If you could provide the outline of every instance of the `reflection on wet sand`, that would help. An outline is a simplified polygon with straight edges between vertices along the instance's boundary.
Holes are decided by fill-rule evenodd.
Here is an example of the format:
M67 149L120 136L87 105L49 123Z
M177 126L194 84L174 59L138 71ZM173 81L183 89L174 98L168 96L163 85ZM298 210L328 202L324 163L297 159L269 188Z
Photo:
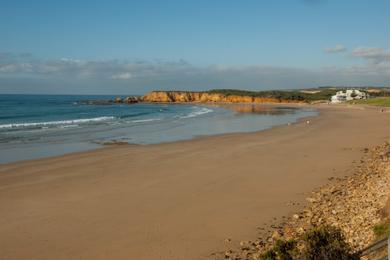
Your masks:
M224 108L231 109L239 113L252 113L264 115L278 115L293 114L298 108L294 107L278 106L267 106L255 104L230 104L228 105L219 105L219 106Z

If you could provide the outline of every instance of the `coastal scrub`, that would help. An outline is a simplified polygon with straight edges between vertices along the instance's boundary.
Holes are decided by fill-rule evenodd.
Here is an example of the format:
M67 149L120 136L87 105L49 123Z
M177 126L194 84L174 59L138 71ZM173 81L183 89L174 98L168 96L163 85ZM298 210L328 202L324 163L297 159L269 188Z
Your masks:
M377 240L381 239L390 234L390 225L389 221L384 221L386 222L380 223L378 224L373 227L373 231Z

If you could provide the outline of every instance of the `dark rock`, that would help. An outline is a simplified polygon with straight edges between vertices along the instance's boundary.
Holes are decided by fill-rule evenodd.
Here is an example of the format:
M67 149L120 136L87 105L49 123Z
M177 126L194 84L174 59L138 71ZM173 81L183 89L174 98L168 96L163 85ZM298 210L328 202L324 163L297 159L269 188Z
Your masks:
M126 97L123 101L123 103L130 104L134 103L138 103L140 100L140 98L132 96L130 96Z
M123 103L123 101L121 97L116 97L114 101L114 103Z

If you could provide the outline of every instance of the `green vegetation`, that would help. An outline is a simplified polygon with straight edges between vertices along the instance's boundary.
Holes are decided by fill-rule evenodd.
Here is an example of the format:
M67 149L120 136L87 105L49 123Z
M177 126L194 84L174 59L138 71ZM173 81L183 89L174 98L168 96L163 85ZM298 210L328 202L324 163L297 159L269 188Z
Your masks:
M377 91L373 92L369 92L370 96L370 97L374 98L375 97L390 97L390 89L388 88L380 88L382 89L377 89Z
M215 93L218 94L222 94L228 96L232 95L239 96L246 96L264 98L272 98L280 100L289 101L296 101L305 102L309 103L317 101L329 101L332 95L336 94L336 92L342 90L351 89L351 87L320 87L316 88L301 90L281 90L259 91L251 91L232 89L214 89L206 92L211 94ZM356 100L350 102L355 103L372 105L383 106L390 106L390 88L354 87L354 89L358 89L362 91L368 91L371 98L366 100ZM351 95L356 96L356 94L354 93Z
M293 240L286 241L280 240L277 241L274 247L264 253L260 258L264 260L279 260L302 259L313 260L317 259L330 260L336 259L345 260L354 260L360 258L352 252L352 249L346 241L344 236L340 230L334 227L328 226L319 226L310 230L303 235L301 242L302 242L301 251L298 250L298 243Z
M364 104L368 105L379 106L390 107L390 97L375 97L377 98L372 98L361 100L357 100L349 101L349 103L354 104Z
M352 253L352 249L346 241L344 236L340 230L334 227L328 226L320 226L313 229L306 233L304 237L305 247L304 254L306 259L338 259L342 260L353 259L359 259L356 255Z
M267 260L279 259L284 260L290 260L294 259L294 256L296 256L298 252L297 247L297 242L294 240L287 240L289 241L281 240L277 240L275 246L271 249L267 251L262 255L262 259Z
M301 101L306 102L310 102L322 100L327 101L329 100L331 96L335 94L335 89L317 89L311 93L303 92L299 90L294 90L288 91L290 90L281 91L283 90L263 91L250 91L230 89L215 89L207 92L210 93L214 93L223 94L227 96L231 95L244 96L258 97L263 98L274 98L280 100Z
M390 234L390 223L388 222L383 222L385 223L381 223L374 226L373 230L375 235L377 239L381 239Z

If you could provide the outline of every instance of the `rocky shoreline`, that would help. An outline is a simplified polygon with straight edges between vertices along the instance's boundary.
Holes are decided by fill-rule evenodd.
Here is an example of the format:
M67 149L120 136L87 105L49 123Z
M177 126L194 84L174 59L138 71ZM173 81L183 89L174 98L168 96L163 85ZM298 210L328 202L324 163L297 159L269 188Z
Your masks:
M346 240L352 247L355 252L363 249L373 242L376 238L374 232L374 226L380 223L384 219L389 217L384 207L389 204L390 186L390 140L384 144L371 149L365 148L363 157L353 169L355 173L351 176L343 178L330 178L330 183L316 190L307 198L308 204L303 211L295 214L282 223L276 224L271 226L272 231L268 230L267 232L258 234L261 237L253 241L241 241L239 246L231 245L231 248L226 251L213 254L216 259L247 259L261 259L261 255L275 244L276 241L281 239L286 240L293 239L297 240L299 245L303 234L308 230L315 226L326 225L337 227L344 233ZM225 243L231 243L228 238Z
M116 97L115 99L111 100L84 100L79 103L90 105L104 105L123 104L133 104L138 103L143 101L143 97L139 96L129 96L124 98L120 97Z
M148 103L185 103L189 102L198 103L267 103L306 103L302 100L289 100L280 98L270 97L256 97L244 95L228 95L220 93L197 92L179 91L152 91L142 96L136 96L118 97L113 100L92 100L85 103L95 105L125 104L132 104L141 102Z

